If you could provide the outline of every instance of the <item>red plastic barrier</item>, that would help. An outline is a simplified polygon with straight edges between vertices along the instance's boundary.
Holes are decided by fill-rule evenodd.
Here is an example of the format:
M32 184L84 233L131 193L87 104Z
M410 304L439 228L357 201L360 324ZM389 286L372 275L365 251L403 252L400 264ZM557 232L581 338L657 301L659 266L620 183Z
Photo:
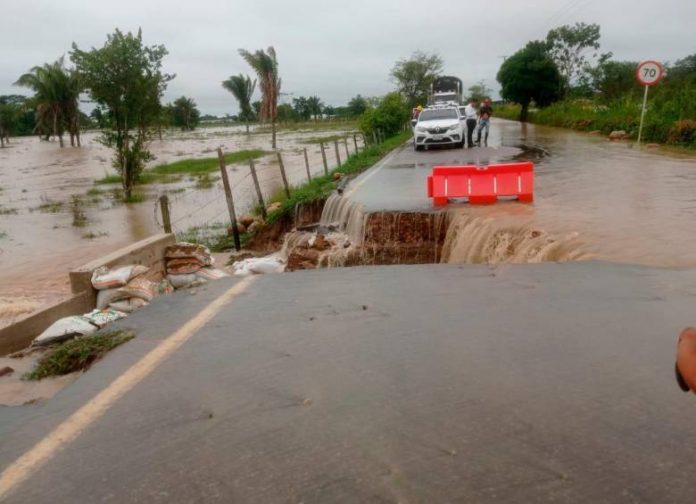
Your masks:
M515 197L521 202L533 202L533 173L534 167L532 162L518 162L516 163L497 164L481 167L472 165L466 166L439 166L433 167L432 172L427 181L428 196L433 199L434 206L445 206L450 198L467 198L470 204L488 204L495 203L499 197Z

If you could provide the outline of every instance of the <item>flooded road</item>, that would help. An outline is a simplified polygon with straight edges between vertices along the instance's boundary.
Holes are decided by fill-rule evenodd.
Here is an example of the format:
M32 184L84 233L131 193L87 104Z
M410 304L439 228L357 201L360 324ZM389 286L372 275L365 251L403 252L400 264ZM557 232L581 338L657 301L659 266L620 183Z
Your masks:
M452 217L444 247L442 262L474 263L532 262L595 259L668 267L696 267L696 155L659 148L637 149L625 142L609 142L606 138L561 129L496 120L493 124L488 148L458 149L446 148L417 153L409 146L397 153L380 169L366 174L353 185L349 197L366 212L420 211L433 209L425 191L425 179L434 165L486 164L515 159L531 159L535 164L535 202L531 205L502 201L495 205L472 207L465 203L451 203L448 207ZM360 228L354 216L348 226L353 234ZM341 219L334 213L329 220Z
M82 138L82 148L59 148L58 142L41 142L35 137L13 138L8 148L0 149L0 291L0 326L35 309L43 303L61 298L69 291L67 271L106 253L162 231L157 199L161 194L169 194L174 232L197 226L228 223L227 208L218 172L210 173L211 185L201 187L198 178L187 175L175 177L173 183L138 185L135 192L145 198L142 203L122 204L119 184L95 184L95 181L115 172L111 165L111 151L98 143L96 133L85 133ZM229 152L247 149L263 149L270 153L256 162L260 183L267 198L282 186L277 157L270 152L270 133L244 134L244 127L201 128L193 132L169 132L162 141L154 140L150 147L156 158L150 166L187 159L215 157L217 147ZM316 175L324 171L319 145L311 142L316 138L345 134L344 130L332 130L281 131L278 136L278 147L282 152L290 184L299 184L307 179L302 148L307 148L311 172ZM238 214L248 211L254 203L255 195L247 163L228 167ZM337 165L332 143L326 152L329 168ZM75 211L84 215L84 225L75 226ZM340 144L340 157L345 160L345 146ZM355 151L351 137L348 144L350 153ZM79 196L78 209L72 195Z

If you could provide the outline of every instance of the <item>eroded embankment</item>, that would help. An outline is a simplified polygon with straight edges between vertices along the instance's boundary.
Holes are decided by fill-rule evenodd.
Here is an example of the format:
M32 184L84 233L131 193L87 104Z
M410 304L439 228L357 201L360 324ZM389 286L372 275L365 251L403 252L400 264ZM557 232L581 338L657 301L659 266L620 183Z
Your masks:
M389 211L366 213L360 205L335 194L327 200L318 223L312 226L303 225L285 235L282 251L287 260L288 270L364 265L447 263L491 264L553 261L557 262L583 260L591 258L577 233L552 233L534 226L526 215L497 215L473 214L468 207L456 207L448 210L399 212Z

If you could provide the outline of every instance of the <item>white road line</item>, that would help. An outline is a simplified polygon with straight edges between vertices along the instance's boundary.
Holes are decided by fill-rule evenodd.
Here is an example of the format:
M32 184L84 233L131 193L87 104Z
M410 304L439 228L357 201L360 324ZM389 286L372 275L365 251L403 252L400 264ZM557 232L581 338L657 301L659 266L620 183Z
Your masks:
M165 339L136 363L63 422L33 447L5 469L0 476L0 500L4 499L8 494L25 481L35 472L44 465L66 445L73 441L82 433L107 412L110 407L156 369L158 365L169 357L216 315L223 307L246 289L257 277L251 276L241 280L209 304L179 329Z
M348 191L346 191L343 195L344 198L352 195L352 193L378 172L385 166L386 166L391 159L393 157L399 152L400 152L403 146L399 146L390 153L377 164L367 171L362 179L355 184L349 187Z

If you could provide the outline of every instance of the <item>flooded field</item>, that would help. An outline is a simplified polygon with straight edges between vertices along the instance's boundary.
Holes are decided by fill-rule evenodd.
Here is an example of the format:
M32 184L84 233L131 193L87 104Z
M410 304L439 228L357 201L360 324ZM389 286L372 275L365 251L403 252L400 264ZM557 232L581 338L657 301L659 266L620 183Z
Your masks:
M95 181L115 172L111 165L111 152L97 141L97 133L83 134L82 147L60 149L57 142L42 142L35 137L13 138L9 147L0 150L0 299L0 326L35 309L43 303L60 298L68 291L67 271L108 252L161 231L157 199L162 194L169 195L174 231L182 231L194 226L228 222L227 209L218 173L211 173L207 180L187 175L176 176L168 183L155 183L137 186L136 192L145 201L131 204L121 203L120 184L96 184ZM246 135L243 128L200 128L193 132L170 132L161 140L152 141L151 148L156 157L150 166L187 159L215 157L218 146L226 152L262 148L270 153L256 161L260 182L267 197L282 187L279 166L275 155L270 152L270 134L262 133ZM311 142L316 138L345 134L345 130L332 129L328 131L307 130L278 133L278 148L282 151L290 185L306 181L303 148L307 147L310 169L314 175L324 171L319 145ZM255 195L247 163L229 167L230 180L238 213L249 209L254 203ZM337 165L332 143L326 152L329 168ZM345 146L340 144L340 157L345 160ZM355 150L351 137L348 144L350 152Z

